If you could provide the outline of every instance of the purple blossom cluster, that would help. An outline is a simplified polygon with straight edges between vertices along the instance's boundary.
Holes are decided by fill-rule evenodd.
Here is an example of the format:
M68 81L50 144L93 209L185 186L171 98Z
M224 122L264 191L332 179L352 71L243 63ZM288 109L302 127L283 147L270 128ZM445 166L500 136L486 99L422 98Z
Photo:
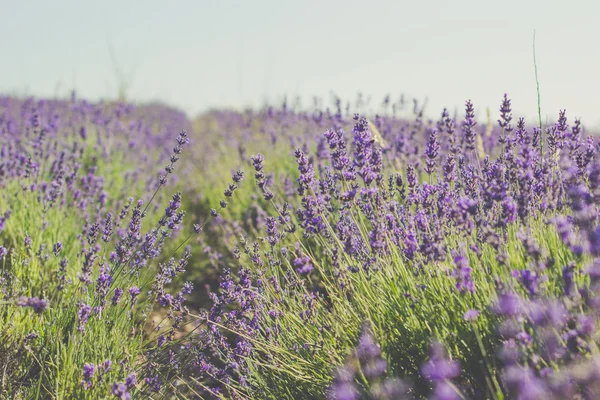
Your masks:
M335 102L334 109L302 111L288 105L248 113L212 112L203 126L220 131L204 135L200 167L208 168L220 155L211 141L221 140L254 175L255 193L237 192L245 173L233 169L226 189L209 206L198 192L206 188L178 185L183 150L189 143L189 123L180 115L151 105L141 110L121 104L0 99L0 188L10 188L0 216L1 301L33 321L61 324L61 345L92 342L96 334L118 329L113 344L136 343L137 354L100 349L77 361L77 383L67 395L83 397L94 394L123 398L162 396L213 398L328 398L341 400L414 398L449 399L486 398L551 399L600 397L598 313L600 294L600 163L598 142L577 119L570 126L566 111L561 110L555 123L528 129L523 118L513 118L511 101L506 94L500 103L498 123L478 121L475 105L468 100L461 116L444 110L437 120L428 120L417 101L411 118L404 117L411 105L386 99L381 114L368 119ZM116 154L134 156L141 169L123 173L124 188L113 192L114 177L105 176L99 159ZM188 298L201 295L189 278L200 261L213 267L195 286L208 289L209 306L196 312ZM39 221L20 228L15 198L39 204ZM36 344L47 365L58 365L43 334L29 331L19 343ZM77 232L71 237L62 237L55 216L77 220ZM190 225L183 209L191 193L198 202ZM158 154L160 169L138 150L142 145ZM174 138L174 147L153 129L156 123ZM127 187L143 181L147 193L126 193ZM196 243L189 239L205 231L209 221L215 222ZM202 261L191 257L194 246L200 247ZM161 193L176 186L171 198ZM243 195L244 199L237 208L232 202ZM45 380L42 387L57 386Z
M388 400L402 398L409 398L408 394L410 386L399 379L386 377L387 362L382 358L382 354L369 329L364 327L355 350L344 366L337 369L333 384L330 390L329 398L333 400L357 400L365 398L376 400ZM361 387L356 383L358 375L364 375L369 385L365 388Z
M276 145L283 136L292 143L289 160L295 162L296 172L275 171L280 155L247 154L245 145L238 143L239 155L253 170L260 195L254 197L247 213L242 214L245 226L259 231L257 242L248 239L237 221L224 221L221 226L232 231L230 238L240 238L231 251L234 269L223 269L218 292L211 293L212 307L198 319L203 331L189 340L194 369L187 371L198 383L194 389L206 396L240 398L271 390L255 374L284 379L277 372L291 352L310 364L319 352L326 358L327 339L336 344L334 352L347 345L332 328L341 298L350 309L358 296L370 296L367 301L378 301L370 290L403 303L400 314L423 315L432 302L455 310L456 321L430 320L418 335L359 309L358 314L378 325L383 348L374 345L372 333L363 333L358 347L344 366L337 369L330 387L332 399L384 398L387 378L413 382L406 396L427 396L438 399L475 398L591 398L600 393L595 385L594 357L597 335L595 268L600 252L600 166L598 141L591 134L586 137L579 119L569 126L565 111L541 133L539 128L528 128L522 118L514 120L510 98L503 96L498 124L477 122L475 105L467 100L464 113L453 117L445 109L438 120L427 120L416 102L412 121L394 115L406 103L395 103L391 113L371 119L337 110L307 112L268 108L262 112L243 116L227 113L212 114L218 124ZM388 275L418 283L396 294L364 287ZM322 339L308 343L290 331L294 318L315 327ZM408 349L401 349L393 330L399 330L415 339ZM288 131L288 126L305 127L301 135ZM295 384L308 390L299 376ZM548 140L548 148L542 152L543 140ZM282 347L280 359L273 349Z
M29 397L103 398L110 394L124 399L160 388L161 378L156 377L160 366L167 363L175 336L188 316L184 302L193 289L190 283L176 291L190 256L190 251L166 253L165 247L183 231L182 193L176 192L162 211L159 206L165 202L163 191L172 190L186 170L180 170L178 161L190 140L187 132L192 126L183 113L160 105L135 106L118 103L91 103L74 97L69 101L0 98L0 264L0 329L9 342L0 346L0 360L5 372L4 388L44 387L46 392ZM148 332L144 323L159 310L169 326ZM160 335L167 341L162 350L142 345L148 337L155 338ZM70 376L77 381L57 381L59 376ZM23 393L8 392L8 396L29 396ZM141 371L140 382L132 370ZM130 191L144 200L130 198ZM180 248L191 236L180 241ZM19 323L27 329L21 333ZM156 165L167 165L159 171ZM117 379L126 375L124 383Z
M18 307L29 307L33 309L36 313L40 314L44 312L48 307L48 301L34 297L29 298L22 295L15 303Z

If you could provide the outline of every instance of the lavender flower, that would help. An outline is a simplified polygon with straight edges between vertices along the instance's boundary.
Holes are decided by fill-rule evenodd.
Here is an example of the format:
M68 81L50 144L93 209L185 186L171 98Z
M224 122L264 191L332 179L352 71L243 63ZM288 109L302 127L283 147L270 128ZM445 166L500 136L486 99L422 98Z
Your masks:
M499 296L498 301L495 307L495 311L500 315L511 316L515 316L522 312L522 302L520 298L515 294L510 293L506 293Z
M458 363L454 361L446 359L443 347L438 343L434 343L431 347L430 358L426 363L422 365L421 370L422 374L427 378L433 381L434 385L434 390L432 398L441 400L460 399L461 397L454 387L450 386L448 383L449 380L456 378L460 375L460 367Z
M96 370L96 366L94 364L86 363L83 367L83 380L81 381L81 385L86 389L90 389L93 385L93 378Z
M126 384L115 382L112 386L112 395L116 397L123 400L130 400L132 396L128 393Z
M479 316L480 312L479 311L474 309L470 309L464 313L463 318L468 321L472 321L476 320Z
M112 362L111 360L107 360L98 366L98 369L101 374L105 374L109 372L112 368Z
M53 251L55 255L55 256L59 257L58 256L61 251L63 246L61 242L56 242L53 246Z
M332 400L356 400L360 399L360 396L358 390L354 381L354 375L353 371L342 368L337 371L332 388L331 387L330 398Z
M505 138L504 133L509 133L512 131L512 127L510 124L512 120L512 115L511 102L508 98L507 94L504 94L503 100L500 109L501 117L498 121L499 126L502 128L503 133L500 139L500 143L505 143L506 139Z
M115 306L119 303L123 293L123 289L121 288L116 288L113 296L111 299L112 304Z
M79 310L78 311L79 324L77 330L83 333L85 332L85 327L87 324L91 311L91 306L84 303L79 303L78 306Z
M137 286L133 286L129 289L128 293L129 292L131 299L131 306L134 307L137 302L138 295L142 292L140 290Z
M431 345L430 358L420 369L424 376L436 382L444 381L458 377L460 374L460 367L458 363L454 361L446 359L444 350L441 344L435 343Z
M370 331L368 325L364 325L362 331L356 350L346 365L338 368L334 379L333 384L330 388L328 398L335 400L345 399L352 400L364 398L371 398L383 400L397 398L401 398L406 395L409 388L404 382L399 379L389 378L384 377L388 363L382 358L380 349ZM366 379L369 384L369 388L362 388L357 383L360 372Z
M48 301L34 297L29 298L25 296L21 296L16 302L16 305L20 307L31 307L34 311L36 313L40 314L44 312L48 307Z
M133 372L132 374L128 375L126 379L125 384L126 385L128 389L130 389L136 386L137 382L136 376Z
M437 138L437 130L432 129L430 134L425 153L427 157L426 163L426 167L425 169L428 174L432 174L435 170L436 164L436 159L438 156L440 148Z
M456 268L451 275L456 279L456 288L462 293L468 292L473 293L475 292L475 286L473 281L471 277L471 269L469 266L468 258L455 252L454 251L453 258Z
M31 237L26 233L25 232L24 244L25 248L30 249L31 249L33 241Z
M294 266L298 272L299 273L303 275L310 273L314 268L310 258L307 256L302 256L296 258L293 263Z
M476 133L474 130L476 123L473 104L469 99L466 104L465 118L463 124L463 139L467 150L475 150L475 139Z

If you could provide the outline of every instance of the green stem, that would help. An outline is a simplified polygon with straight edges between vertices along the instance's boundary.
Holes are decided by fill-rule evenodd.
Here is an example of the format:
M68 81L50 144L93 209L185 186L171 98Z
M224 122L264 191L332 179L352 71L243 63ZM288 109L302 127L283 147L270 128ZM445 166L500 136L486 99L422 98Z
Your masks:
M541 103L540 88L538 76L536 56L535 43L535 29L533 35L533 52L534 68L536 81L537 91L538 119L539 117L540 141L540 146L541 158L540 162L543 160L544 136L542 124L541 109Z

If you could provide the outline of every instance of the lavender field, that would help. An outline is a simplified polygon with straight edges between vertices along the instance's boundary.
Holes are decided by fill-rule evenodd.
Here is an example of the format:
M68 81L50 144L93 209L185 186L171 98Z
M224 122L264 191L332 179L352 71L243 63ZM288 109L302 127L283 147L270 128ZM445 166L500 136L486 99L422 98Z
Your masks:
M461 112L440 111L438 118L428 119L420 103L386 98L375 114L338 100L329 107L305 109L285 103L247 112L211 111L191 121L181 111L159 104L92 103L74 96L70 100L0 97L0 392L3 399L193 398L210 399L597 399L600 395L600 174L599 141L583 123L561 111L541 128L512 117L511 100L505 95L485 120L469 100Z

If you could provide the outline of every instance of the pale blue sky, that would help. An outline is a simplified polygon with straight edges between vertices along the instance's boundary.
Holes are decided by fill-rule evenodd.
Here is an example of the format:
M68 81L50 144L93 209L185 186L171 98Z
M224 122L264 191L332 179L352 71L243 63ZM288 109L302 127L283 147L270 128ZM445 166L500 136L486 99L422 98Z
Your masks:
M570 117L580 116L588 126L600 126L600 6L598 1L470 1L264 1L66 1L0 0L0 92L46 96L66 96L74 86L80 95L92 99L114 97L118 91L109 50L110 42L122 70L131 80L130 96L136 100L160 99L184 109L191 115L211 107L259 105L266 99L276 101L284 94L303 96L308 101L314 94L328 99L331 91L352 99L359 90L379 101L385 93L410 95L429 99L428 114L437 116L443 107L460 107L470 97L481 116L488 105L496 112L503 92L508 92L518 113L533 118L537 111L532 55L532 31L537 30L537 51L543 114L553 118L560 108L566 108Z

